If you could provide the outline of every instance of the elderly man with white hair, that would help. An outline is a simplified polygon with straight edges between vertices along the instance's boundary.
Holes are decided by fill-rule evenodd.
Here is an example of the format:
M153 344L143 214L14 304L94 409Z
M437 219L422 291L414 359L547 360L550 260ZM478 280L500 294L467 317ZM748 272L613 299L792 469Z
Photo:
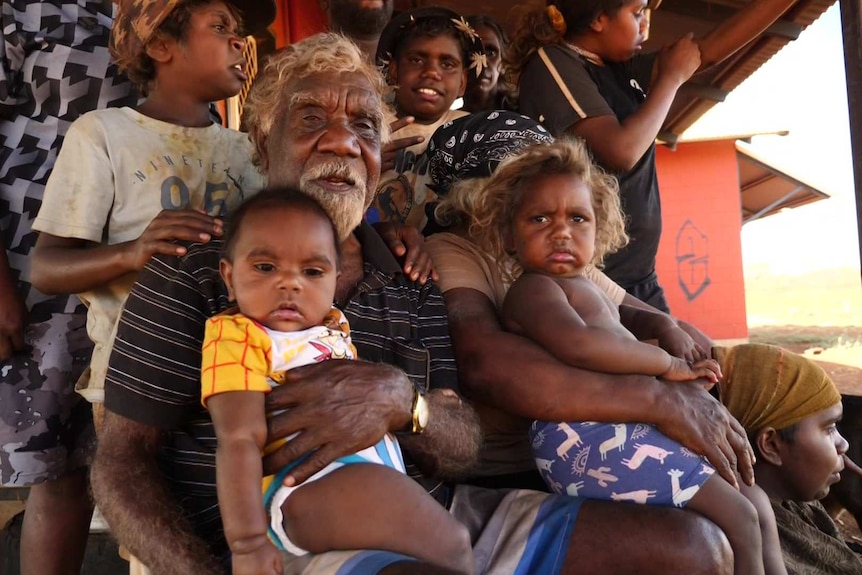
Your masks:
M525 490L498 491L449 483L469 473L482 438L473 410L449 391L459 389L443 298L433 282L421 284L409 278L377 234L361 219L379 179L381 145L388 137L383 100L386 88L378 71L366 63L356 46L337 34L315 36L272 55L249 97L247 122L270 185L296 186L318 199L342 230L354 229L341 246L342 260L335 302L348 318L360 362L329 361L288 372L286 383L268 394L267 411L291 408L268 422L270 439L300 434L263 460L266 474L311 452L291 473L291 482L300 483L333 460L374 444L387 432L397 432L411 473L469 529L475 553L475 572L495 575L583 573L724 573L730 570L729 548L714 526L683 514L593 502ZM106 385L106 420L92 474L93 494L118 539L157 575L226 573L229 562L217 502L215 464L216 443L210 418L200 403L200 352L205 320L231 306L218 273L219 241L191 246L184 257L155 257L143 272L128 301L120 323ZM387 551L356 550L290 557L285 572L311 574L452 574L448 570ZM650 552L619 553L620 543L625 550L644 548Z

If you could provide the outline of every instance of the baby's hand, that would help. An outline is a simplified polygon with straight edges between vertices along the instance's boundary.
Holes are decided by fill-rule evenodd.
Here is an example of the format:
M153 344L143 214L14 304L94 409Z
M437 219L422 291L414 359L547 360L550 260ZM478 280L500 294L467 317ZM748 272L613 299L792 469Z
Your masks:
M282 553L267 539L264 544L257 548L243 553L232 552L232 571L233 575L282 575L283 571L282 562Z
M665 373L661 375L661 378L669 381L689 381L697 379L706 379L712 383L717 383L721 377L721 372L719 364L714 360L708 359L690 363L683 359L675 357L671 357L671 364L669 368Z

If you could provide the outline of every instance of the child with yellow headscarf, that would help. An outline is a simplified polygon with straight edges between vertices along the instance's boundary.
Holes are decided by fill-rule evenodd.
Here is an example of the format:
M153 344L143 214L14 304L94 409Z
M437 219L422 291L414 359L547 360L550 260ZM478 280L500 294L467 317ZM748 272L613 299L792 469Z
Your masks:
M835 427L842 415L841 395L825 371L811 360L778 347L760 344L746 344L728 348L714 348L713 355L720 365L724 376L719 384L721 401L746 429L758 459L755 468L756 486L743 488L761 492L753 498L756 506L771 507L775 514L783 557L789 575L849 575L862 573L862 558L847 546L829 515L818 501L827 495L831 486L838 482L845 465L848 444Z

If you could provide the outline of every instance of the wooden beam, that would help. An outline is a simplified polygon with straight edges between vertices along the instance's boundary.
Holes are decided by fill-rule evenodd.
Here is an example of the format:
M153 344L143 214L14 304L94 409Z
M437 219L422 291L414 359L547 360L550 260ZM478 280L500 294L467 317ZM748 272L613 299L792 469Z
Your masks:
M860 240L860 261L862 261L862 40L860 36L862 32L862 0L840 0L840 5L848 102L848 108L855 189L857 220L857 230Z
M728 6L702 0L664 0L661 6L661 13L671 13L712 23L716 25L726 20L738 11ZM803 26L793 22L779 19L766 30L763 34L781 37L790 40L796 40L803 30Z
M697 82L687 82L685 85L686 94L688 94L703 99L710 100L716 102L724 102L730 92L726 90L710 85Z

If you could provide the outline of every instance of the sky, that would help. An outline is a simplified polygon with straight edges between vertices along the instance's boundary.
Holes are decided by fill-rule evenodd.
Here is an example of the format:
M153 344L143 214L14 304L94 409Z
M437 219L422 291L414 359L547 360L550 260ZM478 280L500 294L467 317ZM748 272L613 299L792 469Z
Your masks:
M745 225L742 231L743 257L746 275L756 270L777 275L796 275L825 270L860 266L853 181L846 88L839 7L836 3L794 41L790 43L731 93L725 101L715 106L684 134L685 138L790 130L787 136L760 136L752 139L751 148L754 153L790 174L830 195L830 199L780 213Z

